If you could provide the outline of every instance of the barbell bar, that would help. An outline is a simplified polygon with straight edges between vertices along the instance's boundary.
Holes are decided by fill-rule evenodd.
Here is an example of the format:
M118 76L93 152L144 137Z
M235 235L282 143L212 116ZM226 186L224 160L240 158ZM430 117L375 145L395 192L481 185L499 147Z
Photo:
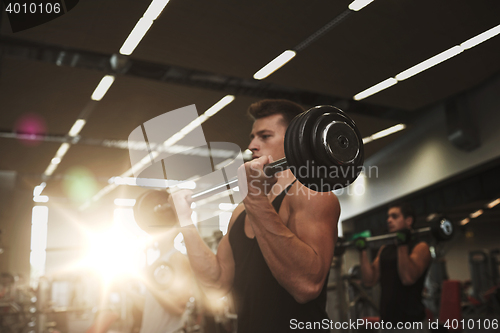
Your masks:
M449 219L444 216L440 215L435 217L429 222L431 226L417 229L413 230L412 235L425 235L429 234L439 241L446 241L450 240L453 236L455 231L453 224ZM397 236L397 233L390 233L382 235L374 236L365 238L368 245L376 243L383 243L388 244L395 240ZM356 239L348 241L341 241L337 242L335 251L336 255L340 255L344 253L345 249L350 247L354 247Z
M354 121L338 108L331 106L316 106L295 117L290 123L286 131L284 141L284 149L286 157L265 165L263 171L268 177L287 169L290 169L299 182L310 189L319 192L327 192L348 186L359 176L364 160L364 153L362 137ZM168 193L164 191L148 191L139 197L134 208L135 218L140 227L149 225L171 226L166 222L166 214L170 215L173 210L168 203ZM238 182L238 178L233 178L228 181L208 189L195 193L191 197L194 202L227 190L234 184Z

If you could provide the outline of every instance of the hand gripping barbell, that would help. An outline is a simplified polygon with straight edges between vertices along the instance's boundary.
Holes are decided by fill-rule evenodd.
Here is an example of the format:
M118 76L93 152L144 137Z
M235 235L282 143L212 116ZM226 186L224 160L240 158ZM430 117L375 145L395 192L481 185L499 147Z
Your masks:
M364 160L363 144L361 135L354 121L338 108L331 106L317 106L296 116L290 123L285 134L284 143L285 158L280 159L264 166L264 172L268 177L289 168L296 178L305 186L312 190L319 192L326 192L345 187L351 184L358 176L361 171ZM161 226L171 226L177 223L175 213L168 203L169 194L164 191L153 191L144 192L137 200L134 210L135 219L141 228L150 230L150 225ZM227 182L201 192L192 195L192 201L200 200L217 193L227 190L229 186L237 182L238 178L233 178Z
M451 221L443 215L436 216L429 222L430 226L413 230L412 235L429 235L439 241L448 241L453 237L455 230ZM389 244L395 241L398 233L391 233L387 234L364 238L369 247L376 247L385 244ZM336 245L335 251L335 255L342 255L347 248L355 246L356 239L349 241L341 241L340 238Z

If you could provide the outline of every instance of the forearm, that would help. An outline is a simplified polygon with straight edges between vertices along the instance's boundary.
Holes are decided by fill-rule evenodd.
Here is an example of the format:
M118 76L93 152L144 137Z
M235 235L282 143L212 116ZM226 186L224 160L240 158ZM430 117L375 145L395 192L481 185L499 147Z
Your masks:
M193 225L189 227L184 227L182 230L189 260L192 269L201 286L205 288L213 288L217 289L221 288L221 267L216 256L206 244L200 236L197 230Z
M398 246L398 271L401 281L405 285L411 285L415 283L419 277L419 270L416 264L411 258L409 253L409 249L407 245Z
M168 312L177 316L181 316L185 310L187 300L184 302L174 297L169 297L169 295L162 294L162 293L154 289L150 289L149 291L161 306Z
M378 281L375 281L375 272L373 266L368 259L368 256L366 248L365 250L360 251L360 265L362 280L363 284L367 287L370 287L374 285Z
M263 255L273 275L282 286L299 302L304 302L315 297L321 288L327 273L324 270L323 260L310 246L303 242L285 226L276 212L265 196L259 199L245 200L245 206L250 223L253 229Z

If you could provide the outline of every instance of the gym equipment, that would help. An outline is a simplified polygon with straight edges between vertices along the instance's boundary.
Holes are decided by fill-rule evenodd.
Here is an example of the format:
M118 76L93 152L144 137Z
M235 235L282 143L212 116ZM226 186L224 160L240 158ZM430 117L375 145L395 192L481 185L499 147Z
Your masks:
M171 282L174 276L174 271L170 264L163 260L158 260L150 266L148 270L148 274L149 280L157 289L163 290L169 288Z
M343 111L332 106L317 106L296 116L289 125L285 134L284 147L286 157L268 164L264 168L264 172L268 177L289 168L296 178L305 186L312 190L319 192L326 192L345 187L351 184L358 176L361 171L364 159L363 143L361 135L353 120L348 117ZM168 203L168 193L153 190L144 193L138 198L134 207L134 215L138 225L147 232L152 231L150 225L165 227L174 226L177 222L175 211ZM220 192L226 191L230 185L237 183L238 179L234 178L226 182L192 195L193 201L200 200Z
M437 240L442 241L446 241L452 238L455 232L453 224L450 220L443 216L438 215L429 222L430 226L414 230L413 235L419 234L420 235L425 235L429 234ZM394 242L396 237L397 233L390 233L388 234L370 237L365 238L368 246L375 243L379 244L382 243L388 244ZM339 240L336 245L335 255L342 255L345 251L346 248L353 247L355 246L356 239L349 241L345 241Z

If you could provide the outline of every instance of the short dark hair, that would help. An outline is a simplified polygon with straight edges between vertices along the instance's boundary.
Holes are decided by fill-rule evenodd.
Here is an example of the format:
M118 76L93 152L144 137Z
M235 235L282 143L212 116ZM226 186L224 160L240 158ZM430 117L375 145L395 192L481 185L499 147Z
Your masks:
M298 104L294 102L288 100L280 99L265 99L252 104L248 107L248 113L251 117L254 120L270 116L276 114L281 114L283 118L284 124L287 128L293 118L305 110Z
M404 218L411 217L412 219L412 223L411 227L413 228L414 225L416 221L416 216L413 208L410 204L406 203L393 203L388 206L388 209L393 208L399 208Z

